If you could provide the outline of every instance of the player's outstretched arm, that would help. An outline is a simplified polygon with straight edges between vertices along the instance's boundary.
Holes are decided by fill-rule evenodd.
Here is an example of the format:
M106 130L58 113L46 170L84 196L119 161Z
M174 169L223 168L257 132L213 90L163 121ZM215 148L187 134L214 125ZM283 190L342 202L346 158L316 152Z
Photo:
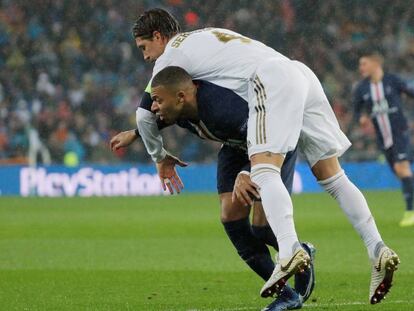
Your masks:
M151 157L154 162L158 162L164 159L168 152L163 148L163 140L157 125L156 115L149 111L140 107L137 109L136 116L137 128L138 128L140 135L148 153Z
M140 102L139 106L136 111L136 121L138 130L142 140L148 153L151 157L154 162L158 162L164 159L168 152L163 148L163 140L159 130L166 126L159 123L155 114L151 111L151 107L153 102L150 94L151 92L151 81L145 90Z
M188 164L173 156L168 153L162 161L156 162L156 166L164 191L168 189L171 195L175 193L173 192L180 193L184 186L179 176L176 171L175 166L177 165L183 167L189 166Z
M163 146L163 140L159 130L167 125L163 124L160 124L157 119L156 115L151 110L152 100L150 94L150 87L147 87L143 96L139 107L136 113L136 120L139 133L148 153L156 164L156 167L164 190L168 189L171 194L180 193L184 186L175 169L175 164L184 167L188 165L188 164L173 156L166 151Z
M121 148L127 147L135 141L138 137L138 131L135 129L131 130L125 131L119 133L112 138L110 142L110 146L112 151L115 151Z

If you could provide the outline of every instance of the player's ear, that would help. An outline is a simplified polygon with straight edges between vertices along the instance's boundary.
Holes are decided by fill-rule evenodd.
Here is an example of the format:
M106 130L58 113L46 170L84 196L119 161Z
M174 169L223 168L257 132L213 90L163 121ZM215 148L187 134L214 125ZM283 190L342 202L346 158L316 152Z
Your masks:
M182 90L181 90L176 93L177 95L177 101L178 103L183 104L185 101L185 92Z
M153 38L151 39L156 40L160 40L162 37L161 33L158 31L153 31Z

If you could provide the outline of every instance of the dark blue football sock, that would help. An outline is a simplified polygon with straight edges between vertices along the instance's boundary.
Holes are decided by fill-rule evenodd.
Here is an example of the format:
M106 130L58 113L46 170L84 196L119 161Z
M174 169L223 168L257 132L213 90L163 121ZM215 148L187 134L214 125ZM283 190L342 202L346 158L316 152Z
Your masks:
M406 203L406 210L411 211L413 210L413 177L405 177L401 179L402 185L402 189L403 193Z
M270 253L265 243L256 238L252 233L249 218L245 218L239 220L223 223L224 228L228 236L235 247L239 255L249 266L256 273L265 280L268 280L273 272L274 266Z
M257 239L258 239L262 241L268 245L274 247L277 252L278 250L278 245L277 240L270 226L269 225L263 226L259 226L253 225L251 226L253 234Z

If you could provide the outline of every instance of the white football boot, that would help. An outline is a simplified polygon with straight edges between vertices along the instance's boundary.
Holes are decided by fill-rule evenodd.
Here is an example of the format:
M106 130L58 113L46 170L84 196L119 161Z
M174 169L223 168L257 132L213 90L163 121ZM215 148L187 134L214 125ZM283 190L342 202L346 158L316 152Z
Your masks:
M398 255L391 249L384 245L381 249L378 256L373 263L370 288L369 299L371 304L376 304L386 297L385 296L389 291L392 285L394 271L396 271L400 262Z
M260 294L263 298L275 295L279 295L283 289L288 279L293 275L299 272L303 272L305 268L310 265L311 259L308 253L307 253L298 242L298 246L294 252L291 258L283 259L278 261L272 274L268 281L265 283L260 292Z

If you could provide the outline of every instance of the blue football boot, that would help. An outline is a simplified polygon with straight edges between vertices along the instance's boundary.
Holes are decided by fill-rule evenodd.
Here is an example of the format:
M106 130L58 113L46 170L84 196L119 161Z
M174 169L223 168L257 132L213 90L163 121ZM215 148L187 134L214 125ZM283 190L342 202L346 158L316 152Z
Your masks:
M300 296L287 284L286 284L281 292L275 301L274 301L261 311L276 311L289 310L300 309L302 306L302 302Z
M308 242L303 242L302 246L309 255L311 259L310 265L306 268L304 272L295 274L295 290L298 294L303 304L311 295L314 288L315 282L314 265L314 261L316 249L312 244Z

